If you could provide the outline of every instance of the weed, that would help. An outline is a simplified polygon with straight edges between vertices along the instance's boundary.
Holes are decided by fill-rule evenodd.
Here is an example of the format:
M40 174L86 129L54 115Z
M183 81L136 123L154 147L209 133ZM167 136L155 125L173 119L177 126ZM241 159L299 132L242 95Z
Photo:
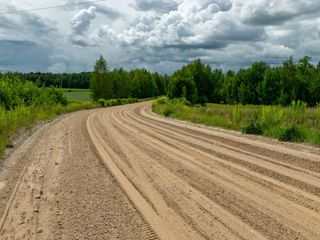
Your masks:
M248 134L262 135L263 133L263 128L261 124L255 120L253 120L249 122L249 124L242 129L242 132Z
M281 129L280 133L279 140L284 141L302 142L306 139L306 135L302 128L300 128L297 126L292 124L290 125L285 127Z
M232 120L233 124L238 125L240 124L242 116L241 115L241 106L236 106L233 108L232 115Z
M169 105L165 107L163 111L164 116L168 117L172 115L174 112L173 106L171 105Z

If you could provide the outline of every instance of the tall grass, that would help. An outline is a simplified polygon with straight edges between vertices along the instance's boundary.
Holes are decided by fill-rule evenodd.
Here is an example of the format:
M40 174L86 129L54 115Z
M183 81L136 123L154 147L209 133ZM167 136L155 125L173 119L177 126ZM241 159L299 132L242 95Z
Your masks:
M297 102L293 101L291 105L287 107L275 106L236 105L210 104L203 106L189 106L184 99L169 100L165 98L161 98L152 102L153 111L161 115L202 124L240 131L245 133L263 135L285 141L304 142L316 145L320 145L320 105L313 108L308 108L306 104L299 101Z
M16 133L18 129L25 128L30 128L35 122L43 120L47 120L52 119L58 115L65 113L71 112L82 109L88 109L96 107L96 105L92 103L70 103L72 104L64 105L58 104L50 106L45 107L41 107L33 105L31 106L27 106L21 105L12 110L6 110L0 106L0 159L6 147L12 147L11 136Z

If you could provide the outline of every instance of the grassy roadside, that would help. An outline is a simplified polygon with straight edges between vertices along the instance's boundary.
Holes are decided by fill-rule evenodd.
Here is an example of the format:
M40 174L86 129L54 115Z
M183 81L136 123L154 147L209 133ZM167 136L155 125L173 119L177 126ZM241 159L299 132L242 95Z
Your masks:
M21 105L12 110L8 111L1 107L0 108L0 160L6 147L12 147L11 138L17 131L23 127L27 129L31 127L37 122L43 120L48 120L52 119L61 114L75 111L84 109L88 109L97 107L97 105L93 103L71 103L67 105L63 105L59 104L52 106L48 107L42 106L43 107L35 106L25 106Z
M30 128L39 121L52 119L61 114L85 109L89 109L98 107L113 106L136 102L138 102L138 99L128 98L130 99L113 99L107 100L101 99L95 103L89 98L90 94L89 90L85 90L57 89L52 87L48 88L42 88L31 82L21 80L18 75L0 75L0 159L2 158L5 148L13 145L11 141L13 135L17 133L19 129L24 128L28 129ZM72 93L76 93L73 98L66 96L66 95Z
M153 101L152 108L154 112L164 116L176 118L181 120L185 120L210 126L214 126L243 132L244 133L262 135L278 139L282 141L305 142L311 144L320 146L320 106L313 108L307 108L306 104L299 102L293 102L291 106L287 107L275 106L235 105L211 104L207 104L204 106L191 106L189 102L183 99L175 99L171 100L164 98Z
M36 105L26 106L22 105L15 108L11 110L6 110L0 106L0 160L3 155L3 153L6 147L12 147L11 138L19 129L24 128L30 128L39 121L53 119L59 115L80 110L91 109L101 107L108 107L121 105L139 102L146 99L128 98L126 99L99 99L98 102L81 102L78 98L77 101L70 102L66 105L58 104L47 106L34 106Z

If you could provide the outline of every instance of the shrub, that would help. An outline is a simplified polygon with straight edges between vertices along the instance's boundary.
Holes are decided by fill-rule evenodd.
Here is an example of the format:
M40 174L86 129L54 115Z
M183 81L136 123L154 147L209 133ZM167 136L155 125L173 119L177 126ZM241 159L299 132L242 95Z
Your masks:
M97 101L98 103L101 107L105 107L106 105L106 100L103 98L102 98Z
M263 133L263 128L261 124L256 120L251 120L248 125L245 126L242 130L243 133L250 134L262 135Z
M168 106L167 104L164 108L163 112L164 116L168 117L174 113L174 109L172 105L170 103Z
M278 138L279 140L284 141L302 142L305 140L306 136L306 135L302 128L300 128L297 126L293 124L291 124L287 126L280 129L280 134Z
M159 98L156 102L159 104L165 104L167 99L165 98Z

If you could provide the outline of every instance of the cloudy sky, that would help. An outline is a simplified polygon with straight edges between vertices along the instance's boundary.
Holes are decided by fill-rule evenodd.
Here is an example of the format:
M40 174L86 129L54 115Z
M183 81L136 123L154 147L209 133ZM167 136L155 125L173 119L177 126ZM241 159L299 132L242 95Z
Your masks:
M89 0L0 0L0 71L32 71L75 72L91 70L96 58L101 54L105 57L110 67L123 67L127 69L144 67L152 71L159 71L163 73L169 73L196 58L200 58L214 67L236 69L247 66L260 59L270 64L278 64L291 55L296 59L306 55L312 56L315 63L320 60L320 0L162 0L109 0L83 5L70 6L69 5ZM68 5L68 7L11 14L2 14L8 12L53 6Z

